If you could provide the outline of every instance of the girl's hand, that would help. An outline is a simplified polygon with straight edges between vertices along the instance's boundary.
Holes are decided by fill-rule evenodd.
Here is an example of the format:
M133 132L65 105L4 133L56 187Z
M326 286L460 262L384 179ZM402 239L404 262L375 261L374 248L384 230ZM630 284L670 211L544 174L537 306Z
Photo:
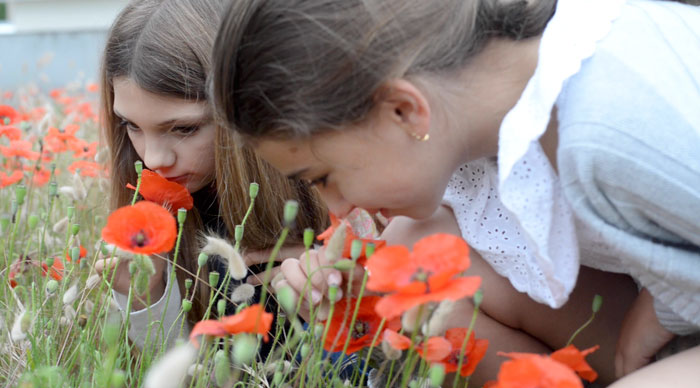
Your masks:
M646 289L642 289L626 316L622 326L615 357L615 371L618 378L622 377L650 363L657 352L673 338L674 334L665 329L660 323L656 315L653 304L653 297Z
M101 254L94 266L95 271L101 275L107 271L108 280L112 280L112 289L117 292L124 295L128 295L130 286L131 278L128 269L129 260L125 260L118 257L105 258ZM150 278L149 285L149 295L151 303L158 301L163 295L165 291L165 279L164 275L166 268L166 260L159 256L155 255L151 257L155 270L155 274ZM133 310L137 311L147 307L144 303L147 299L147 295L134 295L133 302Z

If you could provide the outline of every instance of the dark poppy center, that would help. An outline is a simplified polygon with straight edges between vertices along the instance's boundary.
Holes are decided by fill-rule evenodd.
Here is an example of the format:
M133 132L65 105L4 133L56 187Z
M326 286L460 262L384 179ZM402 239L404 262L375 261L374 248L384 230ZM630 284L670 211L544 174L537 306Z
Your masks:
M459 350L455 351L454 351L447 357L447 361L449 364L458 365L460 359ZM466 365L468 362L468 357L465 353L462 358L462 365Z
M141 247L148 245L148 239L146 233L142 230L140 230L140 231L131 236L131 242L132 246Z
M369 333L370 327L369 323L364 321L357 321L354 326L351 335L353 339L357 339L361 338Z
M432 274L432 272L424 269L422 268L418 268L411 278L412 281L416 281L420 282L427 283L429 278Z

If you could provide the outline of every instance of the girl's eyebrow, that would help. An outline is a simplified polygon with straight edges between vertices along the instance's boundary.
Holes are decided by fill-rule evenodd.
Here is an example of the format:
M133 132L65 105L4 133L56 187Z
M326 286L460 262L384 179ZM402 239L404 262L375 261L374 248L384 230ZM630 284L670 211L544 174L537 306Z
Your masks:
M210 119L207 114L202 114L200 115L195 115L172 118L156 124L156 127L163 129L168 129L177 124L195 124L202 125L207 123ZM128 122L131 124L135 124L127 118L125 118L122 114L115 110L113 110L114 114L120 119Z

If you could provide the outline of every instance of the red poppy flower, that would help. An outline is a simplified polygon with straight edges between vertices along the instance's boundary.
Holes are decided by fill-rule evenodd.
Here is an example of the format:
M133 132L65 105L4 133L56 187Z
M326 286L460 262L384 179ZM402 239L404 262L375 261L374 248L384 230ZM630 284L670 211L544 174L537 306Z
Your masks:
M97 142L88 143L84 140L80 139L75 139L77 140L69 145L71 151L73 151L73 157L77 159L90 159L94 157L97 151Z
M370 274L367 289L379 292L395 292L385 297L377 304L377 311L382 317L390 319L415 306L432 301L457 300L474 294L480 285L481 277L465 277L457 275L469 267L469 247L461 238L446 234L437 234L420 239L414 246L413 252L402 246L387 246L380 249L368 260L366 267Z
M430 337L427 342L421 341L416 345L415 348L422 358L429 362L438 362L443 360L450 355L453 348L452 344L445 337ZM412 343L410 338L401 334L400 334L393 330L388 329L383 332L384 340L388 342L394 349L401 350L409 349Z
M0 188L8 186L16 183L22 180L24 176L23 172L20 170L15 170L9 175L4 172L0 171Z
M50 97L57 99L62 96L63 92L63 90L61 89L52 89L49 93Z
M549 357L535 354L519 353L498 353L513 359L503 362L498 374L498 380L495 384L490 382L492 388L583 388L582 382L573 370L566 365Z
M197 345L196 337L200 335L206 335L218 337L241 333L250 333L263 335L266 342L269 340L269 333L273 319L273 314L266 312L261 305L257 304L245 308L238 313L234 315L224 317L219 320L207 320L198 322L194 327L190 334L190 340Z
M25 166L25 170L31 172L32 176L32 183L38 187L44 186L47 182L48 183L51 177L51 171L43 166L38 165L36 166ZM55 174L58 175L58 170L55 170Z
M106 242L111 243L127 251L142 254L153 254L167 252L173 248L176 237L176 226L174 217L166 210L155 202L141 201L132 206L124 206L111 213L107 220L107 224L102 231L102 237Z
M599 347L598 345L581 351L577 349L573 344L552 353L550 357L555 360L560 362L568 366L572 369L582 378L590 382L596 381L598 375L585 360L585 356L596 351Z
M46 263L41 262L42 272L42 276L46 276L48 272L53 279L58 281L62 280L63 276L64 267L63 263L60 258L56 257L55 256L53 265L50 269Z
M62 129L58 129L54 127L50 127L47 134L44 138L45 149L51 152L58 153L64 152L72 148L73 143L79 143L80 140L75 135L80 128L78 125L73 124L69 124Z
M375 343L372 342L381 323L382 318L377 315L375 311L376 305L380 298L377 296L365 296L361 300L354 326L350 331L348 327L351 321L357 301L356 297L351 299L343 298L335 304L334 311L324 345L324 350L332 352L341 351L345 344L346 340L350 335L350 341L346 353L349 354L356 352L363 348L367 347L374 346L382 339L379 335ZM394 319L387 322L385 327L397 330L400 326L400 319Z
M460 370L460 375L464 376L468 376L472 374L478 364L483 358L488 348L489 341L485 339L475 339L473 331L468 340L464 355L462 358L462 366ZM452 347L450 354L446 358L441 361L445 366L445 371L449 373L458 371L461 348L468 329L464 328L453 328L446 331L445 337Z
M376 249L378 249L386 244L386 241L367 238L360 238L355 231L353 231L351 224L346 220L341 220L331 213L330 216L331 225L323 232L317 236L317 239L323 241L323 245L327 246L332 236L338 227L343 223L347 224L345 240L341 257L345 258L349 258L351 254L351 250L352 242L357 239L362 240L362 253L360 257L358 257L358 263L364 266L366 263L365 250L367 243L373 243Z
M99 89L99 85L96 83L88 83L86 86L86 90L89 92L97 92Z
M145 199L162 205L171 209L174 214L180 208L184 208L189 211L193 206L193 198L186 188L178 183L169 181L158 174L150 170L144 169L142 175L141 187L139 189L139 194ZM128 183L126 187L134 190L137 188Z
M31 142L24 140L11 140L8 147L0 146L0 153L8 158L15 157L22 157L34 161L38 159L41 153L32 150L33 146Z
M18 115L17 111L12 107L7 105L0 105L0 125L5 125L6 123L6 118L8 122L9 121L7 124L11 124L16 122Z
M87 250L81 244L79 247L79 256L77 260L77 263L80 263L80 259L85 258L87 254ZM70 253L69 251L66 255L66 261L68 262L72 262L72 259L70 255Z
M80 176L94 177L98 176L102 170L102 166L96 162L81 160L77 160L69 165L68 169L71 173L75 173L76 170L80 170Z
M17 140L21 139L22 135L22 131L19 129L13 126L7 125L2 125L2 122L0 122L0 136L4 136L8 138L10 140Z

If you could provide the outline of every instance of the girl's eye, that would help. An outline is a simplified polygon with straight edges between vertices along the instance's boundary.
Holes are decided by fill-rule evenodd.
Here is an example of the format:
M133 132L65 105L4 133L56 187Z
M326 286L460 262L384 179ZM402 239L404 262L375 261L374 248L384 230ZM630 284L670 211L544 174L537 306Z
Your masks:
M197 126L177 126L179 127L174 127L173 126L172 131L180 134L190 134L195 132L200 128Z
M139 128L130 122L122 119L120 122L119 126L125 128L129 131L136 131L140 130Z
M321 185L325 188L327 185L328 174L325 175L320 177L309 181L309 184L315 186Z

